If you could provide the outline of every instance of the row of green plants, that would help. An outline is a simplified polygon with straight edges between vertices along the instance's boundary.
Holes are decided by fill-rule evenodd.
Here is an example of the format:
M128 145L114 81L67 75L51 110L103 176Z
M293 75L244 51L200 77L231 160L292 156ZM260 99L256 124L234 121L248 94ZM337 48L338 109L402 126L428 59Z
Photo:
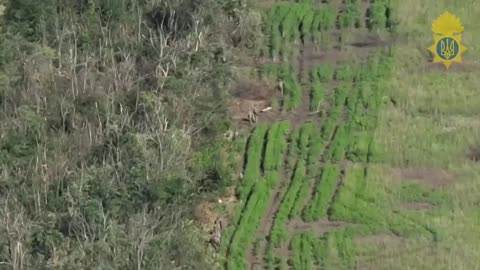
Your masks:
M330 65L323 64L316 67L314 67L310 73L310 79L312 86L310 97L311 102L310 105L310 110L314 110L319 111L322 102L325 96L326 92L326 85L333 77L333 70Z
M289 144L287 160L287 172L289 172L288 176L290 179L293 175L298 157L300 153L299 151L300 137L302 130L302 128L296 128L291 132L288 143L290 143Z
M340 78L351 82L344 82L336 89L333 106L329 115L323 127L322 134L324 139L332 138L329 145L324 153L323 158L326 162L324 166L321 178L317 185L315 194L311 203L304 211L303 216L306 221L312 221L327 217L329 205L334 194L340 173L338 162L344 159L354 157L353 161L367 161L372 143L374 126L370 124L376 121L376 117L382 96L381 91L371 91L380 88L373 88L378 84L380 68L389 69L384 66L379 68L378 64L384 62L385 54L371 57L368 65L358 69L347 65L343 65L336 69L335 74L341 74ZM365 131L365 125L369 125L369 132Z
M356 86L358 90L358 94L355 99L348 102L349 109L351 113L351 128L348 133L352 134L353 143L347 155L348 159L359 162L367 162L374 158L379 161L382 158L378 148L373 142L373 137L374 131L377 125L377 121L386 88L385 81L391 71L392 52L387 51L372 55L359 77L361 81L357 82Z
M305 180L307 173L307 168L314 168L317 163L315 158L322 149L322 134L325 138L328 129L323 129L322 133L316 132L312 123L307 123L301 130L292 132L291 139L292 148L289 153L294 157L288 163L292 167L294 158L298 156L290 187L287 192L275 219L267 254L268 261L270 268L276 263L286 263L281 260L274 260L273 247L277 247L289 238L286 226L287 221L294 216L298 215L303 205L303 201L298 199L307 196L303 191L308 191L308 189L303 189L306 185ZM328 203L334 192L339 174L339 167L334 164L325 164L325 168L319 186L323 188L318 190L314 197L312 206L306 209L304 216L305 220L316 220L322 217L325 217ZM370 106L370 109L378 107L373 105L372 101L367 101L354 95L349 95L351 87L348 83L338 88L335 95L332 113L328 119L334 119L335 126L339 118L343 117L343 106L347 105L349 115L348 120L353 120L358 108L363 108L358 104ZM330 134L334 133L331 145L338 147L330 147L326 153L327 158L334 162L340 161L345 153L347 131L349 126L347 122L334 131L331 130ZM319 68L322 80L326 81L336 78L353 81L354 77L347 66L335 70L335 72L330 71L325 67ZM264 165L265 169L270 168L277 170L281 163L270 162L265 161ZM267 189L271 190L276 183L275 179L278 179L278 169L277 174L272 174L272 180L268 181ZM370 77L373 79L377 74L371 70L373 77L370 73L363 74L364 79ZM364 91L360 91L359 97L365 96L371 99L373 95L366 95ZM263 70L267 74L273 74L274 68ZM343 75L336 76L337 74L348 74Z
M282 3L274 5L269 11L264 20L264 32L270 37L269 54L274 59L281 57L285 60L289 58L293 52L293 45L297 44L300 40L305 40L309 39L314 40L320 32L326 32L335 28L336 12L335 7L331 6L321 8L317 8L308 1L301 3Z
M307 145L302 150L301 159L305 165L305 175L304 179L299 179L300 183L299 182L300 188L296 193L295 200L289 214L289 218L290 220L299 215L306 201L310 187L311 172L307 170L312 167L319 159L320 155L314 157L312 151L321 152L317 150L313 148L313 138L316 131L315 126L311 122L307 122L304 127L308 127L308 137L303 138L304 142L303 145Z
M273 188L277 183L280 176L280 168L286 146L286 137L289 132L290 126L288 122L280 122L274 124L268 129L268 133L265 132L265 126L261 125L256 128L251 136L249 144L249 149L254 148L259 148L263 149L263 140L266 139L265 149L260 151L260 163L258 156L258 150L252 151L255 156L247 156L247 163L245 171L244 180L247 178L254 183L245 183L247 187L253 186L245 197L246 203L236 224L237 224L232 236L227 240L228 250L225 251L227 256L225 264L227 269L244 269L245 265L247 248L253 242L256 229L267 209L270 202L271 195ZM250 162L253 164L251 169L247 171ZM261 162L262 156L264 150L263 163ZM263 168L263 176L260 169ZM261 143L262 147L257 145ZM247 151L247 155L251 152ZM249 177L257 177L254 179ZM244 189L244 193L248 192Z
M288 261L289 265L295 270L314 269L326 270L329 269L353 269L354 267L355 244L353 238L355 235L355 229L351 228L343 228L328 232L320 236L317 235L311 230L299 233L293 236L290 246L290 250L292 251L292 255Z
M391 0L374 0L370 1L370 5L367 9L366 14L362 14L361 5L361 0L345 0L344 5L338 17L338 25L342 28L350 28L354 27L357 28L365 26L371 30L382 30L389 29L395 25L394 21L391 16L392 12L392 5ZM364 24L364 18L366 19Z
M334 79L338 81L347 82L351 82L355 80L359 71L352 65L346 64L339 65L335 70L331 65L327 64L321 64L314 67L310 73L310 81L312 85L310 96L310 110L314 110L319 111L321 104L324 100L326 92L326 86ZM347 91L347 89L340 89L344 91ZM345 87L346 83L343 87Z
M357 157L357 160L368 161L372 151L373 132L382 99L380 88L385 86L377 84L389 71L388 53L374 56L364 68L356 70L352 65L342 65L335 69L327 65L321 65L312 71L311 76L312 87L310 108L318 110L325 97L327 83L334 79L345 82L336 89L331 111L321 131L311 130L308 144L305 143L306 133L297 132L294 140L300 156L292 156L290 160L298 159L292 178L291 185L287 192L274 222L268 252L269 269L273 269L274 264L279 265L280 269L287 268L285 260L273 255L273 249L288 239L286 228L287 221L300 213L302 203L291 198L304 198L306 194L301 187L305 186L307 176L316 175L319 165L318 158L325 147L325 141L331 141L324 154L326 162L316 191L310 205L304 209L303 218L307 221L314 221L328 216L327 210L335 191L340 174L339 162L348 154L348 158ZM328 246L334 244L337 255L347 269L351 269L354 253L353 236L356 230L342 229L325 235L316 240L312 233L303 233L294 237L291 244L292 256L288 263L295 269L312 269L314 257L321 269L327 269ZM372 198L367 197L355 206L359 211L352 212L350 206L346 207L345 199L353 198L347 196L342 187L332 209L332 215L340 220L356 220L362 224L369 224L358 229L360 233L367 233L381 225L382 214L371 210L363 219L360 213L368 210L369 202ZM340 18L344 28L359 23L359 1L346 1L346 11ZM313 24L314 18L306 14L302 20L303 24L298 28L302 37L308 37L308 26ZM365 177L365 169L360 167L350 174L346 191L351 191L351 184L355 184L352 178ZM277 23L279 32L291 42L298 38L298 34L294 34L291 28L282 33L283 28ZM354 194L354 199L362 198L362 181L358 181L359 189ZM292 23L294 16L290 15L287 22ZM344 123L337 125L343 119ZM370 223L364 222L371 219ZM355 150L349 151L350 147Z
M366 18L367 16L367 24L366 26L370 29L375 29L379 30L386 29L391 30L395 26L396 22L392 16L393 12L392 7L392 0L376 0L372 1L367 11Z
M324 128L323 133L311 123L307 122L302 128L293 132L291 149L289 155L289 164L292 165L295 159L298 158L289 188L286 192L274 221L273 229L271 233L270 246L267 258L269 265L275 263L274 256L271 256L273 247L278 247L288 239L287 222L295 217L300 216L303 207L310 187L307 178L312 176L315 177L319 169L319 161L322 151L326 144L324 143L325 139L329 140L332 136L325 138L326 131ZM333 127L330 133L333 133L338 121L342 116L343 108L346 102L349 89L345 86L339 88L335 94L333 114L328 119L335 119L331 122ZM327 82L333 79L336 71L330 66L326 65L320 65L314 72L319 81ZM338 140L344 139L345 135L341 128L334 142L335 145L345 145ZM336 175L332 175L332 183L333 189L330 193L334 192L336 182L339 172L339 168L332 165L332 168L336 168ZM344 152L336 150L333 155L338 162ZM317 198L318 204L328 204L329 198L323 202ZM328 178L326 173L322 182L326 182ZM311 214L314 208L310 208ZM323 207L326 211L326 207Z
M342 160L347 149L350 123L355 114L357 102L357 94L353 92L350 84L343 84L336 90L334 98L333 107L321 133L312 132L310 140L310 151L312 154L308 156L308 160L309 168L314 168L307 171L309 175L316 174L317 161L318 153L322 151L323 146L322 139L328 140L333 137L331 144L324 155L329 162L325 164L321 179L317 186L317 190L311 203L304 211L303 218L307 221L313 221L327 216L327 211L330 201L334 194L340 173L340 169L336 162ZM328 82L334 78L341 80L354 80L356 75L352 68L346 65L334 70L326 65L317 67L313 72L312 79L316 75L316 81ZM347 116L346 123L337 126L338 121L342 119L345 105L347 105ZM290 214L290 219L299 213L299 208L294 207ZM302 197L306 195L300 191L299 193Z
M328 260L329 254L331 251L332 243L332 239L327 232L319 237L312 239L313 255L316 265L318 265L318 269L323 270L329 269L328 268Z
M301 212L304 206L305 200L308 196L308 192L310 187L308 178L316 175L318 171L320 157L325 146L321 131L308 121L294 137L298 138L292 146L298 150L298 160L296 164L296 169L294 173L289 187L281 204L278 212L275 218L273 228L271 234L270 245L267 257L268 266L272 267L276 264L282 265L282 260L274 256L272 251L274 247L278 247L288 240L287 224L289 220L301 215ZM347 91L338 91L336 99L346 99ZM337 101L337 106L341 108L345 102L341 102ZM326 70L329 68L320 67L319 70ZM338 177L333 177L335 184ZM331 77L333 77L333 70L332 73ZM325 71L321 74L327 73Z
M335 89L334 99L331 105L332 106L329 113L327 118L324 123L322 127L322 138L327 141L330 141L333 136L335 135L338 123L343 117L344 106L347 100L347 96L351 90L350 86L346 84L343 84Z
M288 240L289 234L287 227L288 221L299 214L302 208L308 193L309 186L307 174L307 166L312 162L311 153L313 144L311 139L316 129L312 122L306 122L302 127L293 132L292 138L289 155L295 157L288 163L292 163L295 159L295 166L291 176L291 180L283 198L274 220L272 230L270 233L270 240L267 253L267 263L270 270L279 265L286 263L273 254L274 249L280 246Z
M321 130L318 128L314 129L313 128L310 138L310 142L309 153L307 161L307 174L312 177L316 177L319 172L319 168L320 166L319 161L326 143L322 138L321 134Z
M305 221L310 222L326 217L327 215L328 204L333 196L338 180L340 176L340 168L338 164L328 162L323 166L322 174L318 183L317 183L315 192L313 198L305 209L303 213L303 217Z
M246 200L249 193L256 182L260 177L261 173L260 169L260 165L262 160L262 153L264 144L265 136L268 130L268 126L264 124L260 125L257 125L253 132L248 141L247 159L244 171L244 177L240 186L239 187L238 192L240 200Z
M410 217L401 213L392 213L388 207L388 201L385 195L385 191L368 184L368 167L359 164L355 164L348 170L344 179L343 184L331 208L330 218L333 220L343 221L358 225L351 229L353 234L357 236L376 234L384 232L390 232L407 237L411 235L420 235L423 237L431 237L433 241L436 236L435 231L418 221L416 217Z
M267 13L264 19L264 32L270 37L269 44L269 56L275 59L282 58L286 60L292 56L294 47L300 40L304 41L309 40L317 42L322 41L328 37L322 34L329 32L337 27L342 29L357 28L366 26L370 29L375 29L379 30L390 29L395 23L391 16L392 12L391 0L379 0L371 2L366 14L362 14L361 0L345 0L341 10L337 11L336 7L328 1L321 7L317 7L313 0L305 0L307 1L284 2L273 5Z
M338 20L338 25L342 28L350 28L355 27L357 28L362 26L362 22L361 21L363 17L361 13L361 0L345 0L344 2L344 6L339 15Z
M260 166L262 158L262 154L265 136L268 130L268 126L264 124L258 124L247 140L246 151L247 158L244 170L244 176L241 183L237 188L237 196L240 200L245 202L245 204L240 204L235 212L235 215L233 219L234 224L239 224L243 216L242 213L244 209L247 209L248 196L255 184L256 180L260 178L261 174ZM221 254L228 256L227 252L231 244L232 238L237 232L235 226L230 226L222 233Z
M326 209L335 189L339 173L339 167L335 163L343 159L349 144L347 137L352 126L356 125L356 130L364 131L358 135L364 141L362 145L368 145L368 151L363 150L362 160L368 160L372 139L371 132L365 132L366 126L374 127L375 121L371 121L380 106L381 98L377 91L369 91L367 83L362 94L350 96L351 84L345 84L337 89L332 112L327 121L328 127L317 132L311 123L304 126L301 131L293 132L291 136L291 143L294 149L288 165L294 167L291 183L275 219L268 248L269 268L273 269L274 263L286 268L286 259L274 260L274 247L288 239L287 220L300 214L304 201L299 199L306 197L305 190L307 175L317 174L318 168L318 158L325 146L323 141L333 139L331 145L324 154L329 161L325 165L312 205L304 213L305 220L316 220L326 215ZM241 215L238 216L236 229L227 235L228 243L226 269L245 269L246 249L252 242L257 227L268 206L273 188L278 184L289 128L287 122L269 127L259 125L253 132L247 152L247 162L245 167L244 180L239 191L239 196L245 203ZM277 4L271 9L267 17L266 29L271 34L270 55L275 58L280 56L287 57L291 51L291 45L305 38L314 38L317 32L327 31L334 28L336 13L332 8L317 10L312 8L312 1L304 1L300 4ZM290 111L300 106L302 93L292 65L267 65L262 71L262 75L283 81L285 90L281 108L285 111ZM312 76L311 108L318 108L324 98L326 90L323 86L333 79L343 81L354 81L358 74L351 66L343 65L335 70L325 65L318 68ZM293 239L292 246L295 255L290 263L296 269L311 269L313 254L321 256L325 250L317 246L329 242L325 239L315 242L312 234L305 233ZM351 215L351 194L341 192L341 198L335 203L334 217L347 218ZM359 1L346 1L347 12L340 16L344 27L349 27L357 21ZM334 242L343 247L338 249L342 261L348 262L351 257L351 244L344 234ZM360 72L359 76L366 81L377 80L384 71L379 65L372 65L368 72ZM337 123L343 116L343 105L348 105L349 121L337 128ZM372 5L384 1L375 1ZM262 165L262 151L264 152Z
M288 239L287 223L291 215L291 213L297 199L297 195L299 192L306 179L306 161L300 158L297 162L296 168L287 191L276 214L271 234L271 244L275 247L279 247L281 243Z
M282 100L281 106L283 111L288 112L293 110L297 108L301 105L302 97L302 89L300 84L297 79L293 65L289 64L269 64L264 66L260 72L260 77L271 79L276 81L281 80L283 83L283 93L278 94L283 95Z
M304 148L306 146L301 146L301 137L308 132L305 128L296 128L291 132L287 142L288 142L288 146L286 170L286 176L289 179L294 177L295 173L297 173L296 169L297 165L297 160L300 154L300 148ZM275 251L272 240L271 234L269 238L270 238L266 248L265 260L268 266L268 269L278 269L279 266L282 269L282 266L286 266L286 261L276 256ZM277 232L276 235L284 234L285 236L286 230L282 232Z
M366 162L369 156L368 154L376 125L379 109L382 103L383 93L382 89L387 87L381 83L390 70L389 66L391 55L390 51L372 55L367 63L360 70L353 67L345 66L338 67L335 74L344 74L340 77L347 80L354 81L354 84L345 83L340 85L336 90L335 97L335 104L329 119L326 120L323 135L325 139L329 138L334 130L334 141L329 148L326 157L328 160L339 161L344 158L346 153L348 158L354 161L362 161ZM344 124L335 130L337 119L341 115L346 118ZM342 114L344 105L346 105L347 111L346 115ZM354 150L349 151L350 147Z
M346 269L354 269L354 263L355 247L353 239L354 234L354 230L349 228L341 229L340 230L332 231L328 236L333 238L334 240L338 258L340 259L341 268Z
M308 196L308 188L304 190L307 176L315 175L318 170L318 158L325 147L325 142L331 139L330 145L324 153L324 158L327 162L324 166L321 177L312 201L303 211L303 218L307 221L314 221L328 216L329 204L334 194L340 174L340 169L338 162L343 159L355 137L350 136L350 131L364 132L367 127L374 128L375 119L382 100L382 93L376 90L381 88L376 82L387 74L388 66L382 65L386 62L382 57L374 56L367 66L357 70L347 65L342 65L335 70L327 65L320 66L314 71L317 82L328 82L334 79L345 81L336 89L331 110L321 132L310 123L301 129L292 133L292 145L295 150L290 152L295 154L290 157L289 164L294 164L293 160L298 159L292 179L291 186L288 190L275 221L267 253L267 259L270 270L276 266L285 267L286 262L274 254L273 247L277 247L289 239L285 224L291 219L299 214L304 201L297 199ZM333 234L337 247L338 255L347 267L351 262L353 255L351 231L342 230ZM299 238L293 238L292 246L293 257L289 262L296 270L311 264L311 258L301 257L305 250L310 250L305 245L304 235ZM323 239L312 245L312 250L320 254L325 253L325 250L314 246L325 244L327 240ZM370 232L373 226L364 226L359 230L364 233ZM376 219L373 215L371 220L381 220L382 216L378 214ZM338 208L332 210L333 215L339 215ZM349 220L345 214L340 220ZM360 203L358 207L366 207L365 203ZM335 202L335 207L342 204ZM326 262L318 261L319 265ZM367 148L370 152L370 142ZM340 202L344 197L343 192L341 197ZM292 199L296 193L296 199ZM364 173L363 169L359 173Z
M389 213L386 206L387 202L382 191L378 190L367 182L368 168L361 164L354 164L348 169L342 185L331 209L331 213L323 212L326 207L326 201L332 194L321 196L322 192L327 193L333 189L331 182L323 181L324 187L319 188L316 195L318 199L320 206L307 209L305 219L309 220L324 217L328 214L331 220L345 221L356 225L351 227L327 233L318 241L314 242L314 250L319 251L315 255L320 269L330 269L330 267L352 269L355 250L353 237L387 231L391 231L403 235L414 234L431 234L430 230L425 226L418 223L415 219L396 214ZM355 85L359 88L358 94L347 96L348 119L344 126L349 131L363 136L348 138L352 142L357 141L358 137L364 140L352 145L354 149L361 143L363 151L359 160L369 162L367 155L372 155L373 133L376 127L376 120L385 88L382 82L390 70L388 66L391 54L388 52L375 55L364 70L363 78L365 83ZM332 250L331 246L332 238L339 258L342 263L342 267L329 264L327 253ZM329 170L328 165L324 169ZM317 210L316 214L313 209Z
M381 159L380 154L373 140L380 108L383 103L383 99L386 88L385 82L391 72L393 55L391 51L384 51L371 56L361 75L361 81L357 84L358 94L352 100L348 101L350 125L349 131L352 135L352 144L347 156L350 160L367 163ZM418 232L423 233L428 233L428 228L420 225L414 220L397 215L390 216L389 221L385 224L385 218L388 214L384 206L386 203L381 196L382 192L375 192L371 185L367 190L368 167L356 164L350 168L345 178L336 200L333 204L331 218L364 225L358 233L372 233L383 230L393 230L399 233L405 234Z
M349 167L344 178L343 184L332 207L331 218L335 220L339 220L348 221L357 224L361 224L375 226L382 223L385 214L378 211L377 207L372 207L371 202L380 202L381 198L380 193L379 196L371 196L370 192L366 190L367 185L365 175L365 167L359 164L354 164Z
M311 231L307 231L302 233L296 234L293 238L290 247L292 251L292 256L289 260L289 264L294 267L292 268L295 270L314 269L314 251L312 243L315 239L315 234Z
M336 88L328 117L326 118L321 131L321 136L323 140L329 142L323 153L323 159L325 163L323 167L320 179L316 185L316 189L312 199L303 211L302 216L305 221L310 222L325 218L328 216L329 205L335 193L340 176L340 167L338 163L345 158L350 142L351 144L350 129L351 117L355 112L354 110L358 93L355 88L353 83L357 76L356 69L352 66L344 64L334 69L326 65L318 66L317 71L318 77L327 82L333 79L344 81Z
M330 213L323 213L324 216L329 214L329 219L348 222L357 225L327 234L323 237L327 238L333 234L335 237L336 249L345 269L352 269L352 259L355 253L354 237L382 232L389 230L405 236L410 233L428 233L428 229L412 220L399 215L392 215L385 206L387 202L383 192L376 189L374 185L368 185L367 179L368 175L368 167L362 164L354 164L349 167L336 197L331 206ZM383 102L383 98L388 89L384 83L391 72L393 56L392 51L384 51L370 57L368 62L361 70L357 77L355 85L358 94L348 96L346 105L348 110L347 122L345 126L349 134L350 151L346 151L349 159L366 163L371 162L371 157L378 154L374 149L373 138L379 111ZM331 190L331 184L324 189ZM328 264L322 263L324 267Z

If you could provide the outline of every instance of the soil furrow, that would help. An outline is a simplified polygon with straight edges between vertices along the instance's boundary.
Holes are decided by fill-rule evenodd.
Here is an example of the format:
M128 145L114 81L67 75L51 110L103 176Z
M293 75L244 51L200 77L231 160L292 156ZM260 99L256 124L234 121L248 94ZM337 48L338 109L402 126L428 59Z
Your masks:
M282 172L280 176L279 182L276 186L269 204L270 205L268 213L263 217L259 227L256 232L255 238L261 240L265 239L267 241L273 226L274 219L283 199L283 197L287 190L289 181L290 175L288 171L288 154L290 154L292 150L292 141L288 148L287 154L284 157L284 161L281 170ZM265 260L263 256L259 256L255 253L253 247L248 253L249 258L248 258L250 269L255 269L255 265L262 265ZM264 254L268 245L266 245L264 250L260 254ZM293 178L293 172L292 175Z
M327 212L328 219L329 221L333 220L331 218L333 206L336 201L338 195L341 187L343 186L344 176L345 178L346 166L343 164L341 164L341 168L339 180L338 179L337 184L333 195L328 205Z

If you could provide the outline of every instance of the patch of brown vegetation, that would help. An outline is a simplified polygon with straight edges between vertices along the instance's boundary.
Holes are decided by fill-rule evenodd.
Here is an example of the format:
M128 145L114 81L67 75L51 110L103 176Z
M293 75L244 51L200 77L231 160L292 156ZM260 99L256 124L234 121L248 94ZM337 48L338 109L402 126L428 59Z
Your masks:
M237 197L235 195L235 187L233 186L231 187L229 187L224 195L219 198L220 201L219 202L224 205L228 215L231 216L233 215L235 209L235 205L237 201Z
M443 170L438 169L426 168L404 168L402 169L395 169L393 173L395 179L403 181L419 181L430 185L435 187L444 186L452 182L454 177L449 173Z
M228 188L227 188L226 192L220 198L222 201L222 203L232 203L236 202L237 199L235 195L235 187L233 186Z
M206 202L201 202L195 207L194 212L193 214L196 221L203 226L208 230L212 229L214 226L215 221L219 216L218 214L214 212L213 208L214 208L212 203Z

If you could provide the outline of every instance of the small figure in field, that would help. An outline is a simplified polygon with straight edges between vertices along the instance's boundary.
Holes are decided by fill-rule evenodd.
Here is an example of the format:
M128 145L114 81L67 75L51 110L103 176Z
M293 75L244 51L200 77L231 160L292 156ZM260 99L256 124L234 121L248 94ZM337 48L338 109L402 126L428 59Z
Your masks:
M248 117L248 121L250 122L250 125L253 125L253 122L254 116L251 108L250 107L248 114L247 119Z
M249 121L251 125L252 125L257 122L258 118L258 113L256 109L256 107L254 107L252 111L252 109L249 109L248 118Z
M221 220L218 218L217 218L214 224L214 228L212 234L212 238L211 236L210 242L216 251L218 251L219 245L220 247L221 236L223 228Z
M253 108L253 113L255 118L255 122L257 122L259 115L257 111L256 107Z
M278 78L278 84L277 86L280 91L282 96L284 95L284 83L282 79L280 78Z

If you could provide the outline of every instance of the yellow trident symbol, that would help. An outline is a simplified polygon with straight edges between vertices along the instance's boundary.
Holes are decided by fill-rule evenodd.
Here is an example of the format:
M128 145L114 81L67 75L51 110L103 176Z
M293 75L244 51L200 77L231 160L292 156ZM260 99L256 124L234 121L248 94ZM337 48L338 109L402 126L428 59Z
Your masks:
M451 57L455 55L455 40L452 39L452 40L445 38L447 39L443 39L439 42L441 42L441 56L442 56L446 59L450 59Z
M460 43L461 39L461 33L463 33L464 29L458 17L448 12L445 12L436 19L432 24L432 30L435 43L427 49L434 54L433 64L434 63L442 62L448 70L453 62L462 62L462 55L467 49Z

